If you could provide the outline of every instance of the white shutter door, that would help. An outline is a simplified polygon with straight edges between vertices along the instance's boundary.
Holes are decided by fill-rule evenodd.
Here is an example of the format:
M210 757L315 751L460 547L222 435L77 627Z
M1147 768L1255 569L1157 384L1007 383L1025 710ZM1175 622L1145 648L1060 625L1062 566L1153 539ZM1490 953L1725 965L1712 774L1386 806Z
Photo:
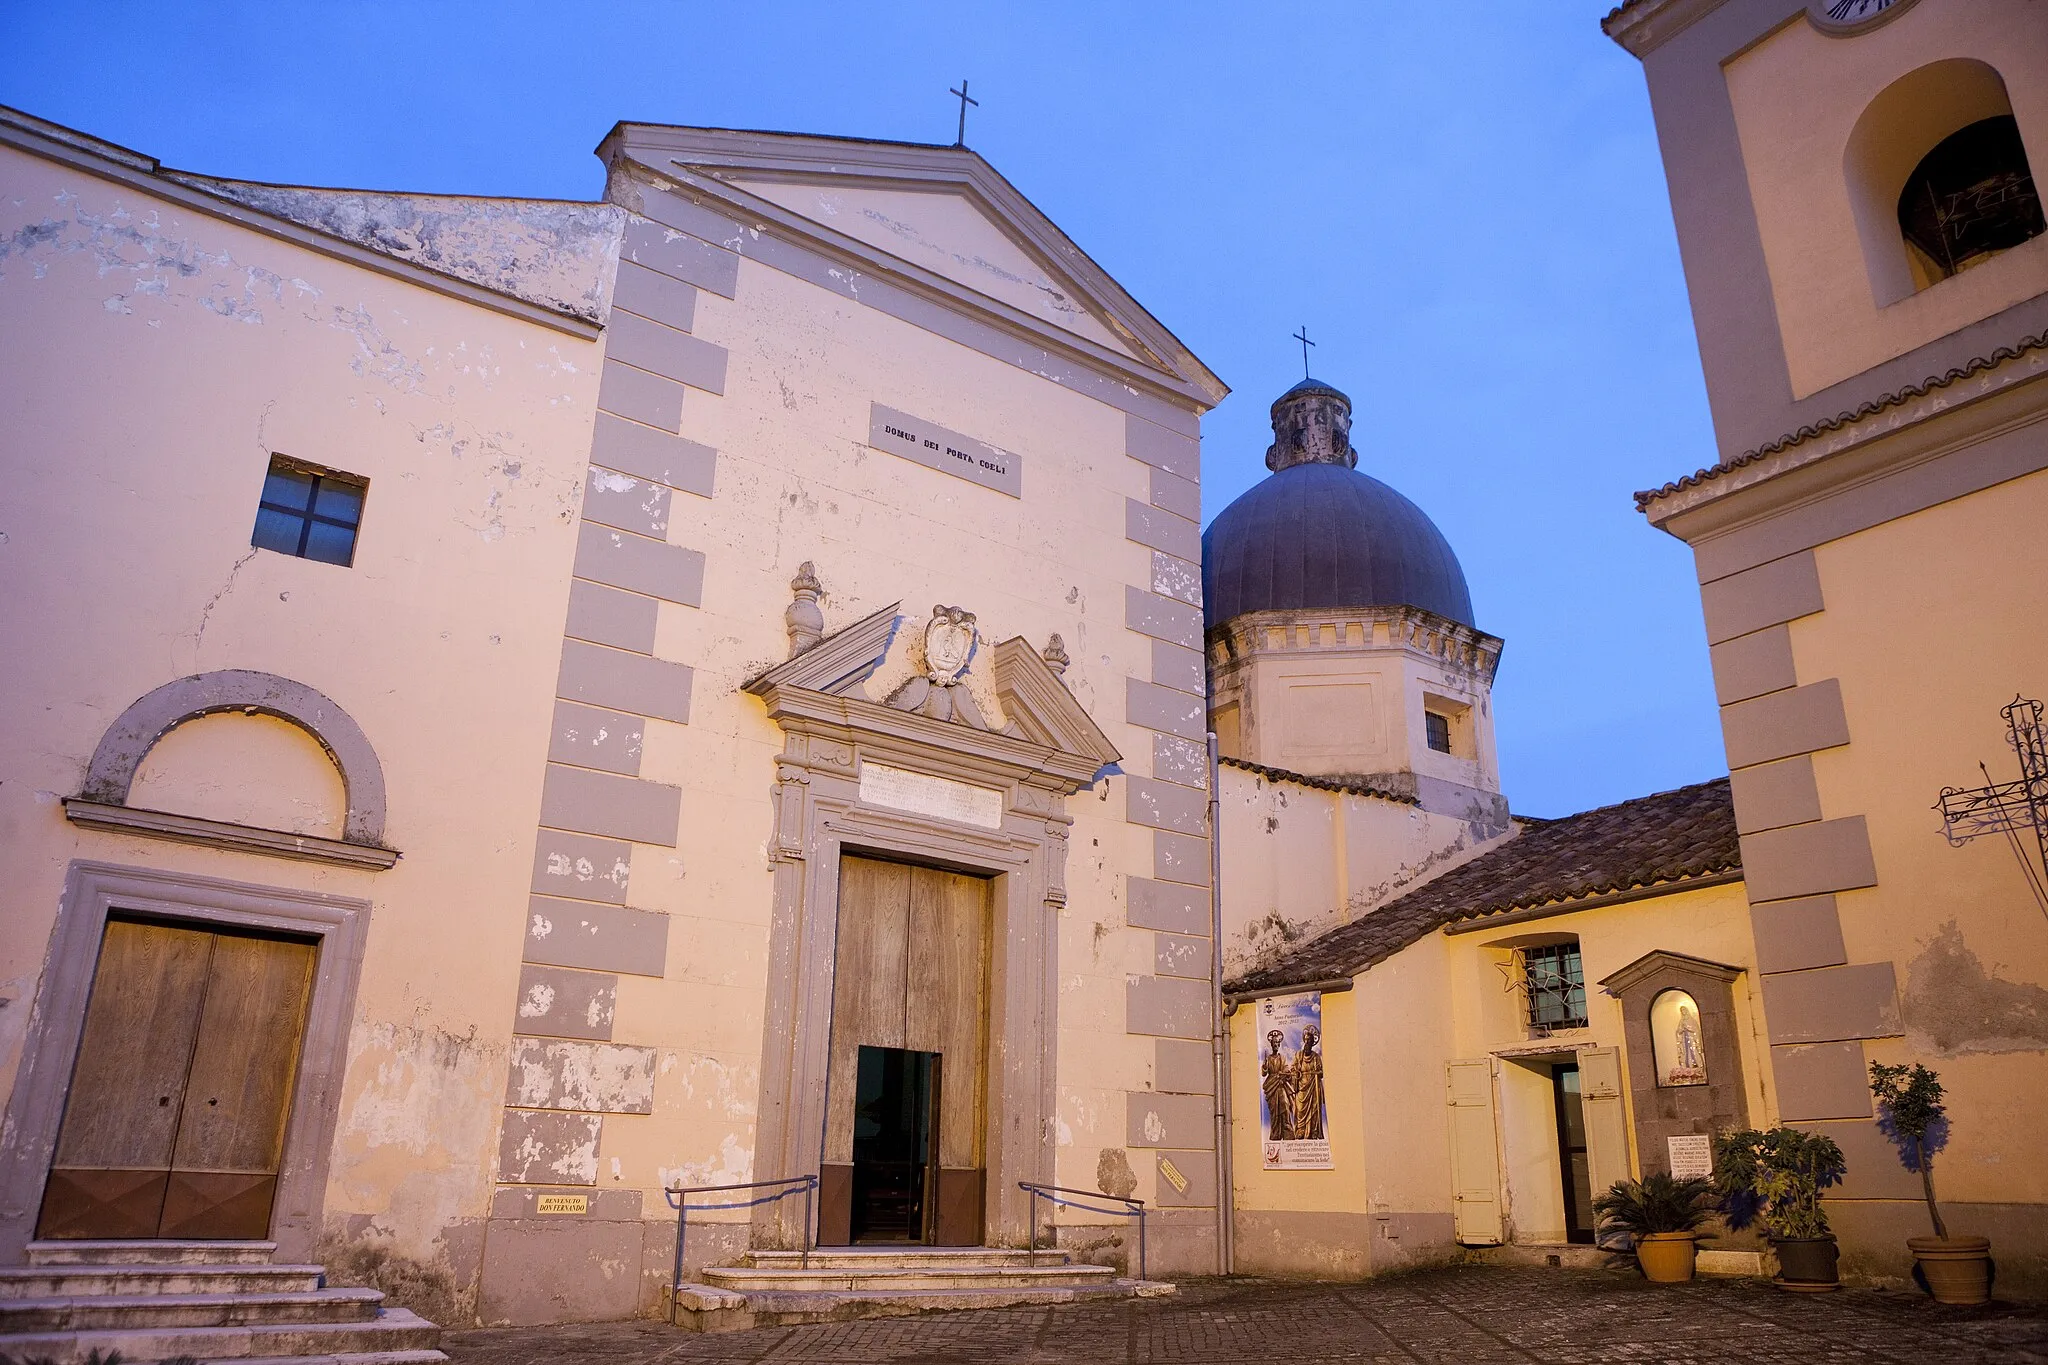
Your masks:
M1619 1052L1616 1048L1583 1049L1577 1053L1591 1192L1596 1197L1607 1192L1613 1183L1630 1178L1629 1147Z
M1454 1236L1459 1243L1470 1245L1499 1245L1502 1240L1502 1215L1494 1114L1492 1063L1489 1059L1448 1061L1447 1065L1454 1208Z

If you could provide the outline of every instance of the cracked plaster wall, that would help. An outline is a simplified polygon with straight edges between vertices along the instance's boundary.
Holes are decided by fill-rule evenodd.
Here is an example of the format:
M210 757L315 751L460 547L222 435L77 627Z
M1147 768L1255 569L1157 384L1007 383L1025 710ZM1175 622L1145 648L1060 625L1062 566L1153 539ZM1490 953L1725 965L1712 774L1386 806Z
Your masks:
M337 1260L406 1284L410 1302L458 1314L473 1292L506 1079L531 847L596 390L598 346L10 150L0 151L0 371L6 375L0 514L0 623L21 648L0 704L0 833L13 855L15 910L0 926L0 1085L11 1085L65 865L76 856L368 898L373 905L327 1191L328 1235ZM378 751L390 790L389 842L405 856L378 874L80 830L61 815L103 730L136 698L172 678L219 668L257 668L311 684L349 710ZM322 801L303 753L265 753L247 717L221 717L176 733L143 768L188 801L208 789L228 813L289 825L293 810ZM354 567L343 568L250 548L250 530L272 452L366 476L370 485Z

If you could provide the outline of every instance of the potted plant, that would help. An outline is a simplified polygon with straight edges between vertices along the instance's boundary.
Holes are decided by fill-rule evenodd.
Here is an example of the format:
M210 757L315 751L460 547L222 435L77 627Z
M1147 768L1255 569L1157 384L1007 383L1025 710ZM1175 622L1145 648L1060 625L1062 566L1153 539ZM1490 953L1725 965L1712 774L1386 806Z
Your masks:
M1773 1283L1792 1291L1821 1292L1838 1288L1838 1247L1820 1203L1820 1193L1841 1182L1847 1166L1839 1146L1829 1137L1782 1126L1767 1131L1743 1130L1722 1134L1714 1143L1715 1184L1721 1210L1731 1229L1740 1230L1761 1219L1779 1263L1780 1273Z
M1638 1263L1646 1278L1657 1283L1681 1283L1693 1279L1698 1228L1710 1217L1713 1186L1705 1179L1679 1180L1662 1171L1638 1181L1621 1180L1593 1202L1602 1234L1622 1232L1631 1236Z
M1870 1065L1871 1088L1879 1106L1879 1127L1899 1147L1905 1168L1920 1175L1934 1235L1907 1239L1915 1257L1920 1278L1936 1301L1949 1304L1980 1304L1988 1301L1992 1268L1989 1239L1981 1236L1950 1236L1937 1205L1931 1171L1933 1156L1946 1143L1948 1128L1942 1088L1936 1073L1923 1065L1890 1065L1874 1062Z

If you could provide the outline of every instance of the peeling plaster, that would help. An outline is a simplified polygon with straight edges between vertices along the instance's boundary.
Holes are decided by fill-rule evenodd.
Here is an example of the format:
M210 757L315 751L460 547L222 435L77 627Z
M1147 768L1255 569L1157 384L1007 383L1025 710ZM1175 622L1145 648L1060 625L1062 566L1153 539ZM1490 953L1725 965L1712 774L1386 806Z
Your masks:
M382 193L266 185L163 171L168 178L350 242L527 302L594 322L600 318L607 281L623 230L624 210L607 203Z
M606 1043L517 1038L513 1040L506 1104L527 1107L610 1113L646 1114L652 1112L655 1052L652 1048Z
M1123 1148L1103 1148L1098 1155L1096 1174L1097 1189L1115 1198L1129 1198L1137 1188L1138 1181Z
M1904 999L1904 1020L1915 1047L1945 1057L1969 1053L2048 1052L2048 990L2037 984L2007 980L1987 969L1965 940L1956 919L1941 928L1909 966Z
M473 1031L459 1035L442 1028L382 1022L358 1025L352 1033L329 1183L329 1233L344 1219L349 1240L374 1233L387 1256L432 1265L446 1254L440 1242L455 1226L481 1217L488 1208L505 1071L505 1052L479 1040Z

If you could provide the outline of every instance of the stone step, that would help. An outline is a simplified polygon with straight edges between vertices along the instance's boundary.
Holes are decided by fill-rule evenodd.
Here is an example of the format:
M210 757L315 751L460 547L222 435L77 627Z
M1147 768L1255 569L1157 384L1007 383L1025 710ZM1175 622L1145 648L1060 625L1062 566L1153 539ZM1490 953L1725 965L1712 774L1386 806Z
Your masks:
M1606 1267L1612 1259L1609 1252L1590 1244L1553 1242L1507 1243L1490 1247L1465 1249L1462 1258L1468 1264L1525 1266L1576 1269L1596 1269Z
M94 1266L60 1266L0 1267L0 1303L13 1299L92 1295L121 1295L235 1293L289 1293L319 1289L323 1268L316 1265L238 1265L216 1266L179 1264L161 1265L115 1264Z
M257 1265L269 1263L277 1245L271 1241L191 1241L161 1239L108 1241L58 1240L29 1242L25 1258L30 1266L89 1265Z
M778 1292L891 1293L928 1290L989 1290L1101 1285L1117 1280L1114 1268L1090 1265L975 1264L905 1267L869 1266L850 1268L814 1267L710 1267L700 1272L702 1281L717 1288L750 1296L758 1292Z
M684 1284L670 1305L672 1322L688 1329L711 1332L913 1315L929 1312L1063 1304L1118 1298L1167 1296L1176 1293L1174 1285L1159 1282L1118 1279L1082 1285L871 1290L856 1291L752 1290L742 1294L707 1284Z
M384 1295L375 1289L340 1288L278 1293L157 1293L133 1295L74 1295L0 1300L0 1334L92 1331L121 1329L196 1328L234 1326L361 1323L375 1320Z
M1071 1258L1061 1251L984 1247L942 1248L887 1248L837 1248L815 1249L807 1253L795 1251L761 1250L744 1253L740 1259L742 1265L765 1268L801 1267L838 1269L938 1267L958 1265L1027 1265L1050 1266L1070 1264Z
M402 1308L385 1307L371 1321L332 1323L274 1323L196 1327L142 1327L10 1335L6 1340L6 1353L18 1360L48 1359L56 1365L84 1365L91 1352L117 1352L131 1365L189 1355L210 1362L226 1360L278 1362L289 1359L305 1365L308 1357L359 1361L406 1359L428 1365L444 1357L436 1350L442 1329Z

